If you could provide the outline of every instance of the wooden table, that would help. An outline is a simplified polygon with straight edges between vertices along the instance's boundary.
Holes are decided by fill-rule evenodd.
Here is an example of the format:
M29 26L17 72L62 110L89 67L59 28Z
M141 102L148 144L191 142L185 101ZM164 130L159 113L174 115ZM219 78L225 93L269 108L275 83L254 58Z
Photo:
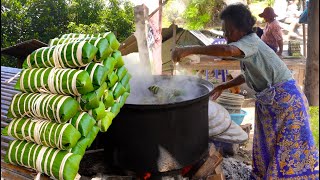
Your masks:
M181 61L179 64L180 67L184 69L193 70L211 70L215 69L232 70L240 70L240 62L239 60L231 59L223 59L219 57L209 56L200 56L200 62L198 63L190 63L190 61ZM305 72L306 60L303 56L302 58L284 58L282 59L290 70L293 72L294 79L298 82L299 85L303 87L304 85Z

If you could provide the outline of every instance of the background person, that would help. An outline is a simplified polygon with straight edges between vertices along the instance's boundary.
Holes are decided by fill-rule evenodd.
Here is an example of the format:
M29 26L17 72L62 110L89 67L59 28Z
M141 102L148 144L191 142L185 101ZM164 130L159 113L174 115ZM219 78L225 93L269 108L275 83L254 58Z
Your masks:
M266 25L264 29L263 28L263 33L261 37L262 41L263 41L280 56L282 55L283 49L283 40L281 28L278 21L274 18L278 16L274 13L274 12L273 8L269 7L266 7L262 13L258 15L261 17L266 21Z

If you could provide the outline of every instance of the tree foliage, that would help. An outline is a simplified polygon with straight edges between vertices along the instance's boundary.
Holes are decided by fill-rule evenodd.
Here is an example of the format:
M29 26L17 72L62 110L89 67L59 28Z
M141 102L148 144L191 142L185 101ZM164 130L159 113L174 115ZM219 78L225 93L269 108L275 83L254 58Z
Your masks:
M1 49L31 39L37 39L46 43L51 39L66 33L74 32L83 33L100 33L110 31L116 33L118 39L121 41L130 36L134 30L134 15L133 4L129 3L128 0L111 0L107 1L103 0L1 0ZM1 56L1 65L15 67L16 61L13 57L7 57Z
M183 17L185 20L186 24L185 24L187 29L190 29L197 30L211 27L215 25L220 24L219 16L220 12L223 8L225 5L223 1L224 0L190 0L190 1L184 13L183 12Z
M30 23L27 28L28 38L34 38L47 43L51 39L66 31L67 30L68 20L67 15L68 17L68 6L64 0L29 0L28 10L26 16Z
M105 7L105 4L103 0L72 0L69 9L70 10L69 17L70 21L73 22L78 25L81 24L83 24L88 25L92 23L96 23L100 22L100 12L101 14Z

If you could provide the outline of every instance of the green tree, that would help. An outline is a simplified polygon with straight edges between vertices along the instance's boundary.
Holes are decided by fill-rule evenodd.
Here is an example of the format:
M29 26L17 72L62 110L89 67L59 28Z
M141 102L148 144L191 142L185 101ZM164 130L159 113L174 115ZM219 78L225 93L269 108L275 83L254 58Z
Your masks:
M24 27L26 27L29 22L26 18L25 15L26 9L22 3L18 0L1 0L1 48L7 47L23 41L26 37L25 36L25 32Z
M27 9L25 6L26 1L12 0L1 0L1 48L3 48L11 46L17 43L18 43L22 42L28 38L27 35L25 27L27 27L30 22L25 16ZM4 56L2 54L1 59L1 65L15 67L17 62L16 58Z
M103 10L105 7L105 1L103 0L72 0L70 3L69 12L70 10L69 17L70 21L75 23L76 25L83 24L90 25L88 24L95 23L99 23L100 21L100 14Z
M225 5L223 1L224 0L190 0L190 1L184 13L183 14L183 19L184 17L186 23L185 25L187 29L191 29L196 30L208 28L213 27L220 24L219 16L220 12L224 7Z
M103 12L102 17L102 21L101 23L105 25L108 30L114 32L116 35L119 41L123 41L133 33L135 29L134 24L134 10L133 5L132 3L128 1L116 0L109 0L109 2L105 11Z
M30 20L30 24L27 30L30 39L34 38L47 43L51 39L63 33L67 30L68 20L68 6L65 0L29 0L28 10L25 16Z
M89 34L94 33L101 33L105 32L110 31L115 33L117 38L120 42L124 40L131 35L134 31L134 13L133 4L128 1L116 0L109 0L104 9L100 11L100 21L96 22L93 21L86 24L84 23L77 24L76 22L70 22L68 26L68 32L81 33L85 33Z

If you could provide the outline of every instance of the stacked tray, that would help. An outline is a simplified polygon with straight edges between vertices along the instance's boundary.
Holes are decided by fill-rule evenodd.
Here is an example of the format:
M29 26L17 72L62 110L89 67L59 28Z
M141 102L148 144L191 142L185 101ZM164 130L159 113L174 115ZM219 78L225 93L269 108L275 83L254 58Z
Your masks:
M223 92L220 96L216 101L216 102L224 107L230 114L239 113L240 113L241 108L244 101L244 96L237 94L227 92Z

